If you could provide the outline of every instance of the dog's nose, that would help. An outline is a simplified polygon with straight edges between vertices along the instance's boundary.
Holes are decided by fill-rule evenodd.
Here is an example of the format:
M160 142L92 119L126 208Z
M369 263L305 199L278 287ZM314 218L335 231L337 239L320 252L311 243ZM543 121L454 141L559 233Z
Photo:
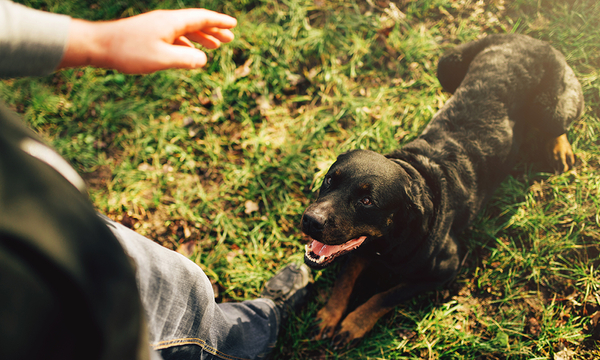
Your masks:
M323 214L314 212L306 212L302 219L302 231L306 234L318 240L321 236L325 226L326 222L326 218Z

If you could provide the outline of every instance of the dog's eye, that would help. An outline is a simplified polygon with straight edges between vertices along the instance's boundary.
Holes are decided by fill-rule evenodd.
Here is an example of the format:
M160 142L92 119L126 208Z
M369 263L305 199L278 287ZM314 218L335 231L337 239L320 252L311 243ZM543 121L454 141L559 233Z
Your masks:
M326 185L330 185L332 180L331 176L326 176L324 182Z
M373 203L371 198L367 196L367 197L362 198L360 201L363 205L372 205Z

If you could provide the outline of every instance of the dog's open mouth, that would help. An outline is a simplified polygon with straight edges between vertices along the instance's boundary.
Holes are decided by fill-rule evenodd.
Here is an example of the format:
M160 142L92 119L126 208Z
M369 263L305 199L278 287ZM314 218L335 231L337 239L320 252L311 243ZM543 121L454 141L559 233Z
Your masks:
M357 248L366 240L366 236L362 236L358 238L353 239L339 245L327 245L313 239L309 244L305 245L305 262L310 266L314 268L322 268L328 265L337 257Z

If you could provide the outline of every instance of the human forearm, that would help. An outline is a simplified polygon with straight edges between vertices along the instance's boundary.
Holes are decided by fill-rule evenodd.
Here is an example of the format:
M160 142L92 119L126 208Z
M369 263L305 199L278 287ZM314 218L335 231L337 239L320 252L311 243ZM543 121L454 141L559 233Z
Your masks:
M35 10L4 0L0 0L0 78L33 75L46 75L57 69L78 66L90 66L114 69L127 73L148 73L169 68L193 69L205 66L207 59L205 53L193 45L192 40L209 49L218 48L221 43L233 40L234 36L230 29L236 26L236 20L230 16L203 9L193 9L162 11L156 11L120 20L101 22L90 22Z
M90 65L96 67L111 68L127 73L147 73L168 68L181 68L190 69L204 66L207 60L204 52L194 47L190 40L201 44L206 48L213 49L219 47L222 42L230 42L234 37L229 29L236 25L236 20L226 15L202 9L187 9L189 10L156 11L125 19L105 22L90 22L76 19L72 21L67 48L59 68Z

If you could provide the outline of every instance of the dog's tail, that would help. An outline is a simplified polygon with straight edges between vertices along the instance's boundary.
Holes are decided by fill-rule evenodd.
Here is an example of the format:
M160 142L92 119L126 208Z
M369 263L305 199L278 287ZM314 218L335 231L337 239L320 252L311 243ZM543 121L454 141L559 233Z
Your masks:
M439 60L438 65L437 77L445 91L452 93L459 87L468 70L473 59L483 50L490 46L512 41L516 35L489 35L483 39L459 45L449 50L442 55Z

